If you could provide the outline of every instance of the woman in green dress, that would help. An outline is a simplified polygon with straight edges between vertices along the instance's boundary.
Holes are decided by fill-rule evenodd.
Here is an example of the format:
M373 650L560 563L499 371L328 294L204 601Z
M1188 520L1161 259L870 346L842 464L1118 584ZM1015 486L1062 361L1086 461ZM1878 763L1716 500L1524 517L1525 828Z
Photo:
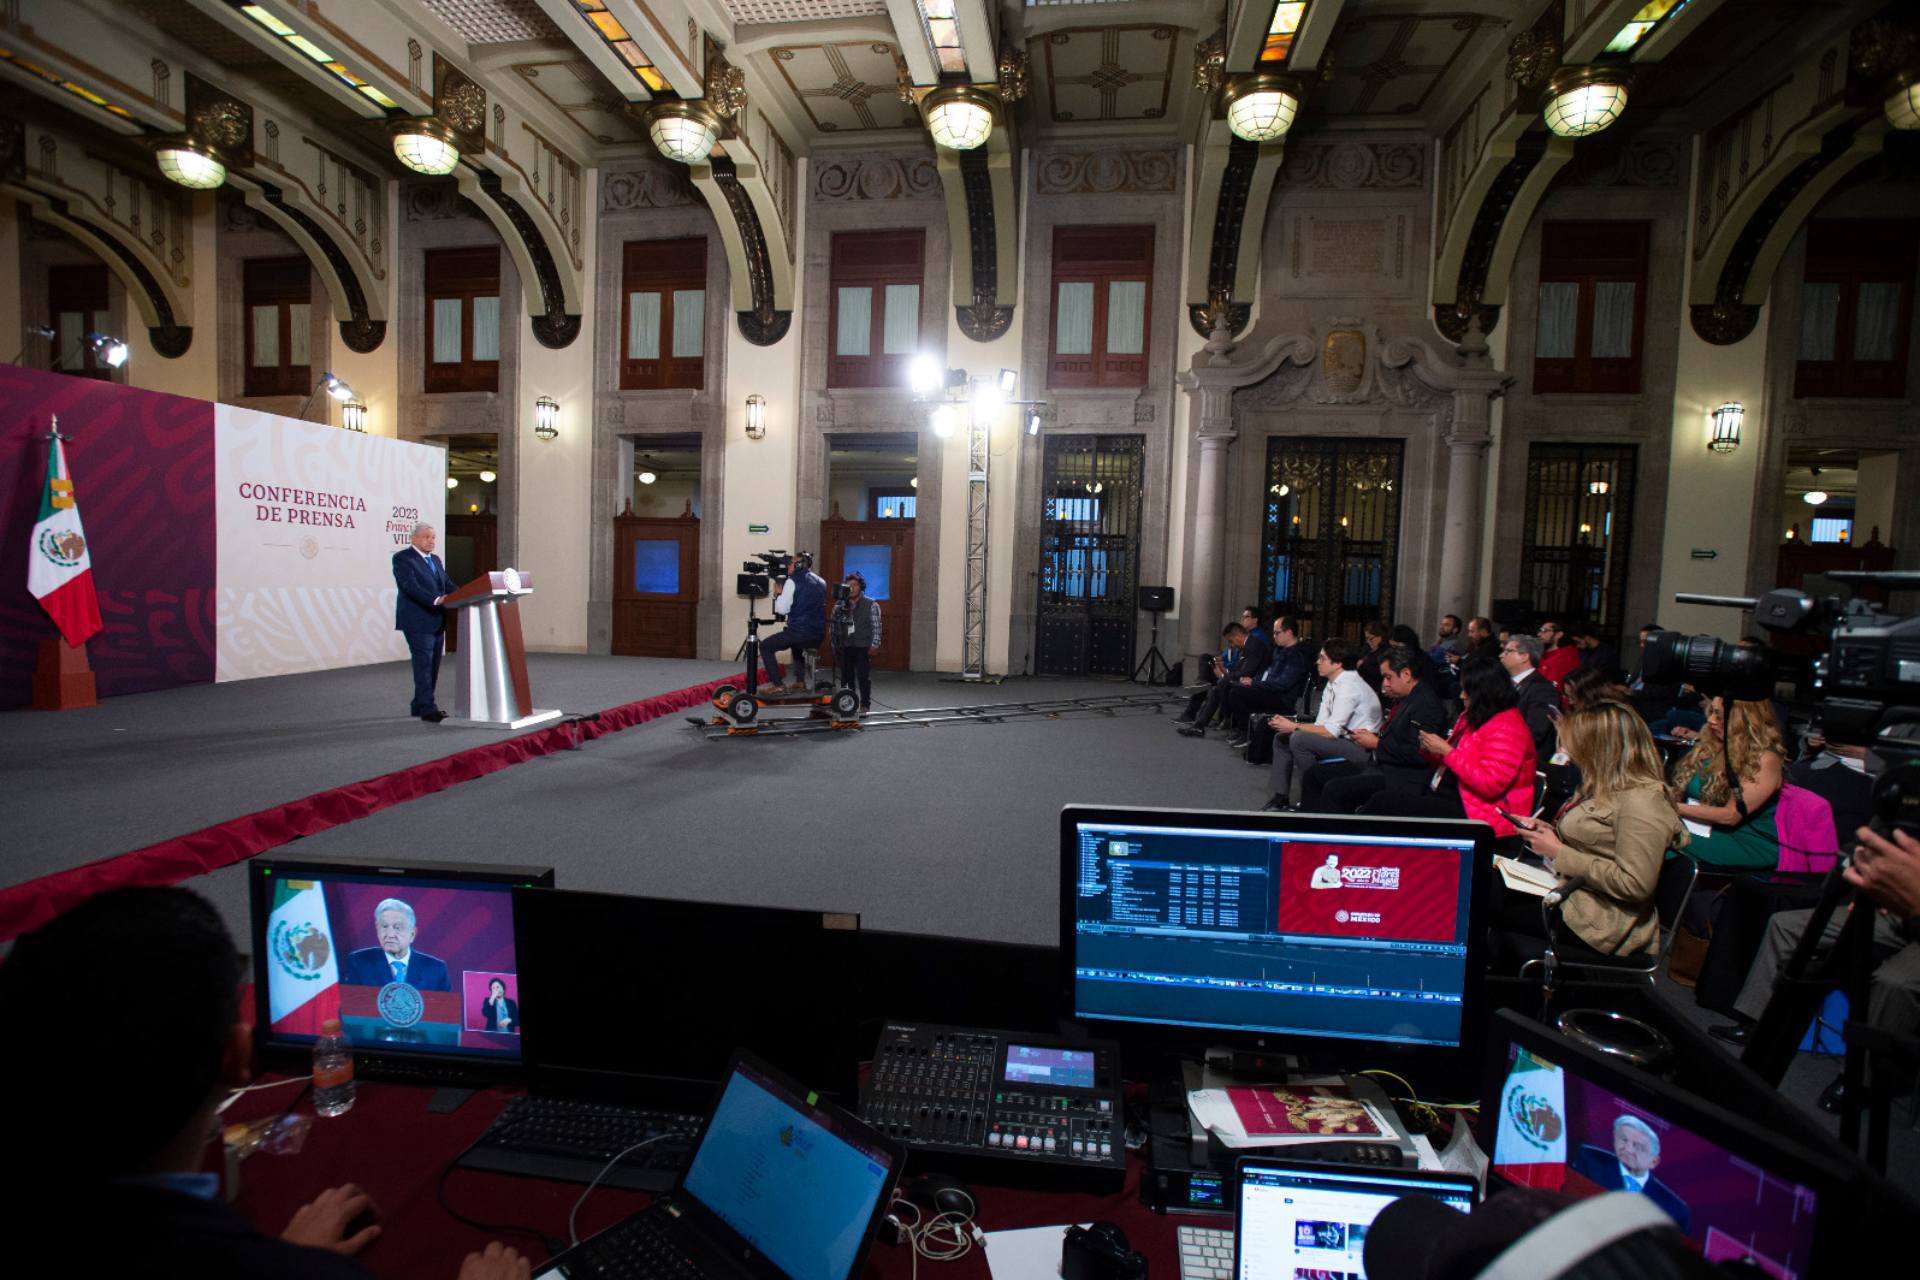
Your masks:
M1696 829L1689 852L1704 869L1773 870L1780 854L1774 811L1784 778L1787 750L1770 701L1733 701L1717 696L1709 701L1707 722L1693 748L1676 769L1671 790L1681 818L1708 829L1704 835ZM1746 810L1743 815L1729 784L1728 751Z

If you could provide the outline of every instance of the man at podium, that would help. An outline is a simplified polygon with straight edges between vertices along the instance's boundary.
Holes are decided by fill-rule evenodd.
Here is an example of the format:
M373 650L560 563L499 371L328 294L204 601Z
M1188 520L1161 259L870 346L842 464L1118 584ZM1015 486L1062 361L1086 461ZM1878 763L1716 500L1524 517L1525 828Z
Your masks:
M434 526L423 523L414 525L409 546L393 555L393 569L398 593L396 603L396 629L404 635L410 654L415 692L409 713L429 723L440 723L447 715L437 707L435 693L445 639L446 620L440 601L455 588L438 557L433 554L437 536Z

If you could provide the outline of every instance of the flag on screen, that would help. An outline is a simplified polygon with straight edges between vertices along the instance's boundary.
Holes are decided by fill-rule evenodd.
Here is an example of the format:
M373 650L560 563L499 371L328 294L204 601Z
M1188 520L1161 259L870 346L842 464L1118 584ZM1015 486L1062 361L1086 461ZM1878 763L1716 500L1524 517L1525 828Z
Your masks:
M1567 1156L1566 1115L1562 1069L1519 1049L1500 1093L1500 1107L1492 1163L1497 1171L1514 1183L1558 1191L1565 1179Z
M36 523L31 534L27 587L59 628L68 646L81 646L103 626L91 571L90 554L82 529L75 492L65 456L63 440L55 436L49 449L48 468Z
M315 881L281 880L275 882L275 896L264 942L268 956L269 1012L273 1032L319 1036L322 1022L339 1016L338 965L321 884Z

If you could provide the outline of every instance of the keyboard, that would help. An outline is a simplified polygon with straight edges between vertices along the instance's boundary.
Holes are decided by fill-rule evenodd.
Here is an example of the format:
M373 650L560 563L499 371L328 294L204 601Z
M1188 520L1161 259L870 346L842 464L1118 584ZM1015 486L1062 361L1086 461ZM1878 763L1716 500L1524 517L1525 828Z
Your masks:
M1230 1280L1234 1262L1234 1234L1232 1230L1183 1225L1178 1228L1181 1280Z
M672 1219L663 1207L646 1210L594 1236L564 1255L563 1263L568 1280L700 1280L706 1273L677 1240Z
M601 1185L630 1190L656 1192L671 1189L688 1159L704 1118L699 1115L532 1096L512 1097L488 1130L459 1161L460 1167L585 1184L591 1182L615 1155L646 1139L658 1137L657 1141L626 1156L601 1179Z

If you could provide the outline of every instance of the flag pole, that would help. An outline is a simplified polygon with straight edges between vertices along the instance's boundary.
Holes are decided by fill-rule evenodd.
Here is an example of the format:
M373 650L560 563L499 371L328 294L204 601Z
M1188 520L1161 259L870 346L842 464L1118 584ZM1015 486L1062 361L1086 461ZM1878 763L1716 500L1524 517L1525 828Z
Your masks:
M81 709L97 705L97 692L94 674L91 670L85 645L70 646L60 634L42 640L33 679L31 707L42 710ZM57 415L50 415L50 428L45 435L51 450L59 448L62 442L70 437L60 429Z

